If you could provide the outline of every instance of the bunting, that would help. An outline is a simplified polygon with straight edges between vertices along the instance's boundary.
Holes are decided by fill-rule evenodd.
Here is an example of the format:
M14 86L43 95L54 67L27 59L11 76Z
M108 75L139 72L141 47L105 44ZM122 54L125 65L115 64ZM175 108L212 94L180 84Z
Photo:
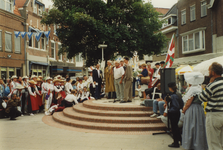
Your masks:
M14 33L17 39L18 35L19 37L20 32L21 31L14 31Z
M34 35L37 41L39 42L41 35L42 37L42 32L38 32L34 33Z
M27 34L29 39L29 41L32 36L33 32L27 32Z
M27 32L20 32L22 37L23 38L24 38Z

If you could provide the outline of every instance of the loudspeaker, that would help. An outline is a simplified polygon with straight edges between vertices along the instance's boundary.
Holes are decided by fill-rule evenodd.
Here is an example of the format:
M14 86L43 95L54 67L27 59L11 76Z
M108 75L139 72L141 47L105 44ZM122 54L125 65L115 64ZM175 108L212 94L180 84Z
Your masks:
M161 88L161 93L165 95L168 94L172 93L170 92L168 87L168 83L172 82L176 82L175 72L175 68L163 68L159 70L161 71L160 72Z

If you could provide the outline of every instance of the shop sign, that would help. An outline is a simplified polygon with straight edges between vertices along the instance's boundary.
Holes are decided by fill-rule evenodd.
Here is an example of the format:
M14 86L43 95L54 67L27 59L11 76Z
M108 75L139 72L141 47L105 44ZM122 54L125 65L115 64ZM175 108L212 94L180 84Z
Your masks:
M7 71L7 69L5 68L1 68L1 71Z

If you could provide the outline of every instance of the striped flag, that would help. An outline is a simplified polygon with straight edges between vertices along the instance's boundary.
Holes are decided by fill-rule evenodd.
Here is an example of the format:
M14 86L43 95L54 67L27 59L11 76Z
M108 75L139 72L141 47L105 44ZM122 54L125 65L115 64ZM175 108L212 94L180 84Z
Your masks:
M172 65L174 61L175 49L174 34L173 34L170 45L169 46L168 53L166 57L164 68L170 68Z

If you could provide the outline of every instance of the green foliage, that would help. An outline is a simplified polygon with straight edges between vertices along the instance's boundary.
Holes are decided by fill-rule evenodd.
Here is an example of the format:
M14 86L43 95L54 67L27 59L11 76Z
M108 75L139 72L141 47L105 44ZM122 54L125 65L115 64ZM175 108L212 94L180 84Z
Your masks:
M63 49L60 50L60 53L68 52L68 59L81 52L84 59L87 57L87 66L97 63L100 58L101 60L101 49L98 48L98 45L104 43L109 46L105 49L105 60L114 58L114 54L118 52L121 56L129 56L131 57L134 51L138 51L139 56L141 57L145 54L151 55L160 53L166 42L166 38L159 30L163 23L157 19L159 14L149 2L145 4L140 0L107 0L107 4L102 0L54 0L54 8L47 13L44 13L41 23L46 24L57 24L61 27L57 30L58 36L62 44Z

